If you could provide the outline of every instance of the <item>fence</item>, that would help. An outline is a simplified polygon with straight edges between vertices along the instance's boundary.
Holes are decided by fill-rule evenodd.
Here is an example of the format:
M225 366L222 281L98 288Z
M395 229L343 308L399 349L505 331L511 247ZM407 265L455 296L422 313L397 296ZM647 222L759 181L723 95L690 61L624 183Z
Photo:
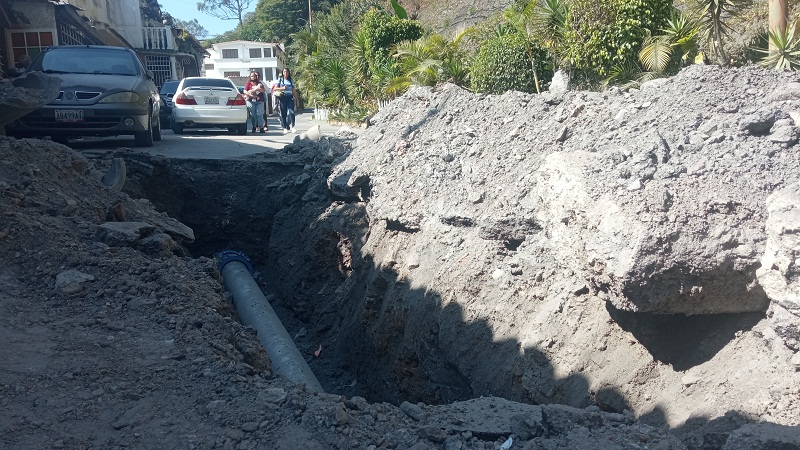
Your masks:
M314 119L317 120L323 121L327 121L329 116L329 110L328 108L320 107L315 100L314 103Z
M314 101L314 117L316 120L327 121L329 117L330 110L329 108L321 107ZM390 104L392 100L378 100L378 109L381 110L385 108Z
M144 49L153 50L168 50L175 49L174 41L171 29L170 27L142 27Z

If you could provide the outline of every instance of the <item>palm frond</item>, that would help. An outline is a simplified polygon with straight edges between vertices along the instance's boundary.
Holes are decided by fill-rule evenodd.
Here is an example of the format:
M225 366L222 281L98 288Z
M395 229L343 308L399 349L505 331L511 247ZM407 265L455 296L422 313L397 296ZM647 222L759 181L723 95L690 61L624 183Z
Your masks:
M661 36L651 37L646 39L643 47L640 51L638 57L644 68L652 72L661 73L665 72L672 58L673 48L670 44L669 39Z
M604 80L604 84L609 85L617 85L624 88L638 87L641 83L641 79L645 74L638 65L633 62L627 62L614 66L609 73L609 76Z
M769 39L772 49L757 49L755 50L766 55L759 63L762 67L778 70L796 70L800 69L800 33L796 22L787 28L786 33L780 34L770 31L769 34Z

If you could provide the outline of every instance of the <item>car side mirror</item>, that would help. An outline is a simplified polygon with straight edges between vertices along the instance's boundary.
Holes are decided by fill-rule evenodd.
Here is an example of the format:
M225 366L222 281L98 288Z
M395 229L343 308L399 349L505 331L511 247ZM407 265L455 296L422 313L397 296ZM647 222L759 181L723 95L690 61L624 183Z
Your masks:
M152 70L148 69L146 71L146 75L149 80L154 80L155 78L155 76Z

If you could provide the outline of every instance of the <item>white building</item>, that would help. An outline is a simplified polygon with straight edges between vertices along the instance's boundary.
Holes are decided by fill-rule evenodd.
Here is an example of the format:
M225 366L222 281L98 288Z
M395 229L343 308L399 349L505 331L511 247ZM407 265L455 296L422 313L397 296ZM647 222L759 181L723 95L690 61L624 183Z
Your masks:
M249 73L254 71L260 74L261 80L265 81L276 80L286 65L286 56L282 44L238 40L215 44L207 50L210 56L205 58L203 65L206 77L231 78L235 80L248 77Z

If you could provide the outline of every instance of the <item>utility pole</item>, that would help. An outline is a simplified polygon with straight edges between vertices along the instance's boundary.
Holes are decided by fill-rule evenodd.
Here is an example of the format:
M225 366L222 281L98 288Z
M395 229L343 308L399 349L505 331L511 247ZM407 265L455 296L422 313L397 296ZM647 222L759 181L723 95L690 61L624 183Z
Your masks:
M312 15L311 4L311 0L308 0L309 18L308 16L309 31L312 31ZM783 0L785 1L787 0Z
M769 31L778 36L784 36L786 33L788 18L788 0L769 0ZM777 50L770 39L769 46L769 53L773 55Z

